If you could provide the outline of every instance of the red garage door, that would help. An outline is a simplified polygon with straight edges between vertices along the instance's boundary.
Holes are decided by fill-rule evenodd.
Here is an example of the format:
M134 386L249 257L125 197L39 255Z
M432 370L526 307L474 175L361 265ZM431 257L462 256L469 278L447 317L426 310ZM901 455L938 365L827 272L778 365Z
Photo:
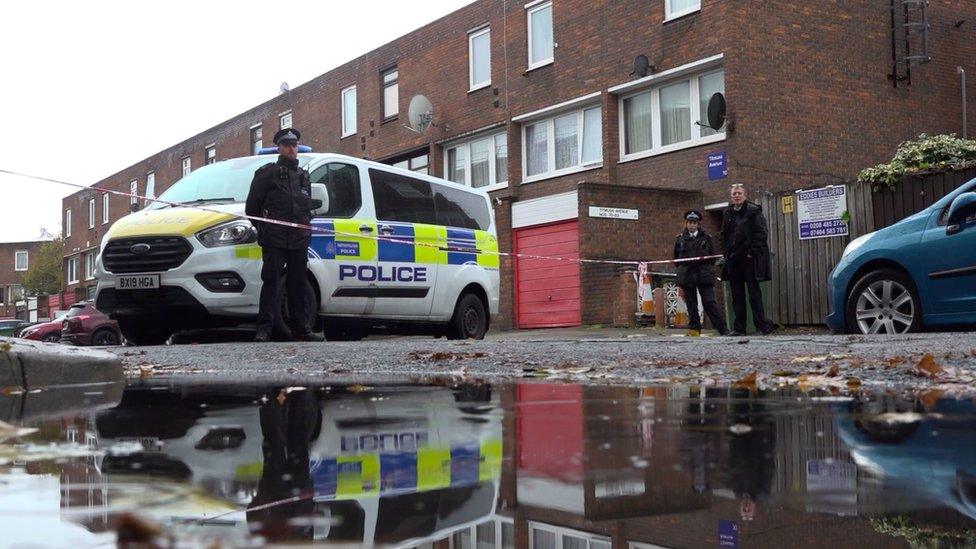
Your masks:
M541 259L516 258L516 294L517 308L516 323L519 328L533 328L575 326L581 325L580 302L580 271L578 262ZM579 258L578 220L538 227L515 230L515 249L517 253L553 257Z

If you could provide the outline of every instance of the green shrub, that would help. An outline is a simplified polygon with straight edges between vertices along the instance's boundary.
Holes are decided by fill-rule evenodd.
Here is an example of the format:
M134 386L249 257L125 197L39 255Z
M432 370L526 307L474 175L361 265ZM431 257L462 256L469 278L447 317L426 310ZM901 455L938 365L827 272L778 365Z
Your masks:
M924 172L939 172L966 168L976 166L976 140L960 139L953 134L930 136L922 134L917 138L903 142L898 148L891 162L868 168L860 172L857 181L871 184L876 192L883 186L894 189L898 181L907 175L912 175Z

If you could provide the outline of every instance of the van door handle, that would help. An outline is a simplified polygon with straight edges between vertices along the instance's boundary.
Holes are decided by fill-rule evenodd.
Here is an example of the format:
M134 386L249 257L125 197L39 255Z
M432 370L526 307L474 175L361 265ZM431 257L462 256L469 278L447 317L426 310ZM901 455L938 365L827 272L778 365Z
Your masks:
M379 228L379 232L384 235L391 235L395 232L394 231L393 227L389 225L380 225Z
M366 232L370 233L374 231L373 227L370 225L364 224L359 227L359 228L361 232Z

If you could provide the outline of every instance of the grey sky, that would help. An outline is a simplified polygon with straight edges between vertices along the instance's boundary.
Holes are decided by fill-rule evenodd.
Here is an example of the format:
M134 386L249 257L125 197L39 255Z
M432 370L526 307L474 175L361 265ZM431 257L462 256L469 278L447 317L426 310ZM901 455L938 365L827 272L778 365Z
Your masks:
M378 0L285 2L242 0L144 2L138 1L61 1L7 2L0 9L4 29L0 34L0 102L0 168L88 185L276 95L283 80L295 87L359 55L474 1L470 0ZM0 174L0 242L38 239L42 227L59 233L61 199L77 189Z

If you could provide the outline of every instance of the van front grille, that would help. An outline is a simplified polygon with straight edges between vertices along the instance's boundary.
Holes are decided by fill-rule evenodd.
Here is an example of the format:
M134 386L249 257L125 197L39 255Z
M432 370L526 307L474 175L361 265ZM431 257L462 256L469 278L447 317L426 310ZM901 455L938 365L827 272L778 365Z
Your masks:
M159 272L180 267L192 252L192 247L188 241L181 237L145 237L141 238L119 239L110 241L102 253L102 262L108 272L115 273L132 273Z

